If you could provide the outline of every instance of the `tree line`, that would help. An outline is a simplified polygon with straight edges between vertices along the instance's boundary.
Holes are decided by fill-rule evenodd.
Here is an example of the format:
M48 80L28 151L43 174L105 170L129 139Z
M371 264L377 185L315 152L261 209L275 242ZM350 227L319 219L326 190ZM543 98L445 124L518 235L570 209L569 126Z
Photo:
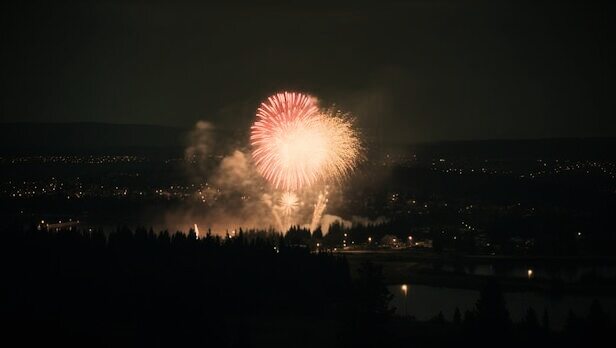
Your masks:
M216 236L209 233L199 239L193 231L186 233L156 232L142 228L135 229L121 228L109 233L97 230L65 230L54 232L14 226L1 229L0 255L2 267L1 326L6 332L4 340L16 339L24 345L39 343L102 347L133 346L293 347L298 346L439 346L466 342L508 345L512 342L566 343L601 336L612 327L608 316L598 306L591 318L573 318L564 333L553 332L530 312L523 324L513 325L509 319L498 285L489 283L477 304L476 310L462 315L458 311L451 322L441 317L426 323L395 315L390 303L392 296L387 289L380 267L369 262L361 265L356 280L350 277L349 267L344 257L325 252L315 253L294 243L293 234L285 236L268 231L240 230L234 235Z

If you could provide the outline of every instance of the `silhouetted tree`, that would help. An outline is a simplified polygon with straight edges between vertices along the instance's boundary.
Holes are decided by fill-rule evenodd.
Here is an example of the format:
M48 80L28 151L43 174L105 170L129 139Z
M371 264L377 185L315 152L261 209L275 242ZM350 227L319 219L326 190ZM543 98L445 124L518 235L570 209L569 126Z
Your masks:
M480 326L489 332L498 335L508 331L510 327L511 322L502 292L497 281L491 278L480 293L480 296L476 304L477 321Z
M567 319L566 320L566 324L565 328L568 333L578 333L582 328L584 324L584 322L582 318L581 318L577 315L571 310L568 313Z
M323 239L323 234L321 228L321 226L319 226L313 231L312 236L313 240L318 240L316 241Z
M535 311L531 306L527 311L524 318L523 319L523 323L526 329L530 331L535 331L539 328L539 324L537 316Z
M443 314L442 311L438 311L440 312L433 318L432 317L432 322L433 322L439 325L443 325L445 323L445 319Z
M608 328L610 319L608 314L604 311L600 304L598 300L594 299L590 307L588 318L588 324L592 330L596 333L601 333L605 332Z
M339 316L350 307L342 305L353 300L348 265L345 259L324 253L318 255L289 246L277 252L273 248L282 236L261 230L242 234L242 238L222 239L209 233L203 239L196 239L194 232L170 234L166 231L156 234L141 227L133 231L123 226L106 236L99 231L60 231L52 233L45 231L7 231L0 229L0 236L11 240L11 249L2 244L0 257L9 260L22 259L3 273L3 280L12 285L11 291L0 296L1 323L12 323L15 333L23 339L32 328L40 323L47 343L80 341L80 345L123 346L228 346L234 343L246 347L250 342L249 329L253 318L278 316L290 321L307 316L326 320Z
M542 318L541 325L543 329L545 332L549 332L550 330L550 324L548 312L546 307L544 310L544 312Z
M454 324L458 326L461 325L462 321L462 318L461 313L458 307L456 307L454 313L453 318L452 320Z
M382 273L382 267L371 262L362 262L358 270L359 279L358 279L356 288L357 290L356 296L361 311L367 314L384 315L389 315L393 313L393 309L389 308L389 304L393 297L385 285Z

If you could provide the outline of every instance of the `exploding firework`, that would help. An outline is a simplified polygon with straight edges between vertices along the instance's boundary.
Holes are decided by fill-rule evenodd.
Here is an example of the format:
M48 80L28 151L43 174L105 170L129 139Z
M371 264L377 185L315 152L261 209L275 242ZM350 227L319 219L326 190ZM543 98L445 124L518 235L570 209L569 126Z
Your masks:
M291 192L285 192L281 197L279 204L281 208L283 215L288 216L292 214L297 208L299 204L298 198L296 194Z
M333 110L320 110L314 97L305 94L284 92L270 97L262 103L257 112L257 120L251 128L251 144L253 148L252 154L257 170L276 188L292 191L307 187L320 180L339 179L345 176L354 168L361 148L359 140L348 117L341 113Z

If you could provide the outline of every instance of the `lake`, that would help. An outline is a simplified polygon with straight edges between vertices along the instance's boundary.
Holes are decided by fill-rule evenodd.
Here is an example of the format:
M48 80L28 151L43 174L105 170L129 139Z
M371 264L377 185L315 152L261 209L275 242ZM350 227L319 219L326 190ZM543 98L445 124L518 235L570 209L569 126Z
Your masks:
M433 318L442 310L445 319L451 321L456 307L460 309L463 316L466 310L472 310L479 296L479 291L473 290L407 284L407 295L405 295L401 284L387 287L394 296L390 306L396 307L396 314L403 315L408 314L419 320L427 320ZM586 317L593 299L597 299L605 311L609 313L611 318L615 319L616 309L616 297L602 296L572 295L566 295L555 297L533 292L504 293L505 300L512 320L517 323L524 317L529 307L534 308L540 321L545 310L547 310L551 329L561 330L565 325L569 311L572 310L575 314Z

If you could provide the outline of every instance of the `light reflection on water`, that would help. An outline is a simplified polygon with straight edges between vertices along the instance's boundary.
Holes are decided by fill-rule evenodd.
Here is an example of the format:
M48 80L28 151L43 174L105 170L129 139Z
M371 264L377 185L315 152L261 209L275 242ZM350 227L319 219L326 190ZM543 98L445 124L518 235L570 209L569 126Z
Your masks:
M616 268L612 265L584 266L573 266L569 267L563 266L555 267L551 267L543 265L534 265L530 264L526 267L512 266L514 267L501 267L491 264L479 264L475 265L458 268L452 265L442 265L439 270L447 272L461 272L465 274L484 276L505 276L517 278L524 278L528 276L528 269L532 269L534 277L540 279L559 279L565 282L574 282L579 281L584 275L592 275L604 278L612 278L616 277Z
M410 316L414 316L417 320L427 320L433 318L442 310L445 319L451 321L453 317L455 309L459 308L462 314L467 310L472 310L479 296L479 291L473 290L448 288L422 285L407 284L406 291L407 295L405 298L401 285L388 286L389 291L394 295L391 305L396 308L396 314L404 315L406 298L406 310ZM538 293L526 292L518 292L514 293L505 293L504 297L511 317L514 322L519 322L525 315L529 307L534 308L540 320L543 315L544 309L548 310L551 329L562 329L566 322L569 311L572 310L576 315L587 316L592 301L596 298L612 319L616 318L616 297L576 295L566 295L555 298Z

